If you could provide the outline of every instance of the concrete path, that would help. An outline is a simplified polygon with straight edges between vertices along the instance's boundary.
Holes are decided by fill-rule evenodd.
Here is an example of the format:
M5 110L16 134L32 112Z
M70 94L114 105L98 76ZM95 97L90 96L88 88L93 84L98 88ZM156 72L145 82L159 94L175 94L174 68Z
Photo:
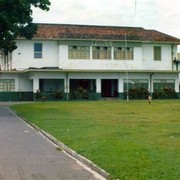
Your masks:
M33 129L17 116L6 107L5 104L0 103L0 166L0 180L96 180L101 178L96 176L79 165L76 161L69 157L62 151L58 151L54 145Z

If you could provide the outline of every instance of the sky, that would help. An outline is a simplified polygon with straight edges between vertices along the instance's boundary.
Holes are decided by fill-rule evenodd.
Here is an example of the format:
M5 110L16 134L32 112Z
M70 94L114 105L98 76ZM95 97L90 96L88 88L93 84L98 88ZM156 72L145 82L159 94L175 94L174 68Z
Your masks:
M180 0L50 0L51 4L50 11L46 12L36 8L33 8L33 17L35 23L47 23L70 24L93 25L123 26L138 27L142 27L146 29L152 29L180 38Z

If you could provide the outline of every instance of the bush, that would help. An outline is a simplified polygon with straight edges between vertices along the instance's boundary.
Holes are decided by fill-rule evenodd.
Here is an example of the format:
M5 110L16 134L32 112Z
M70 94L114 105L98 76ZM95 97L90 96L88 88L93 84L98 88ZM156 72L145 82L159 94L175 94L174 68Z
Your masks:
M57 91L53 94L55 99L62 99L63 97L63 92L62 92L58 90L59 91Z
M132 87L134 88L130 88L129 91L129 98L132 99L147 99L147 98L149 94L148 90L142 87Z
M88 99L89 97L88 90L85 89L81 87L77 88L71 91L70 94L71 99Z
M157 99L172 99L177 98L177 94L175 90L172 88L162 87L164 88L161 88L157 90L154 91L154 98Z

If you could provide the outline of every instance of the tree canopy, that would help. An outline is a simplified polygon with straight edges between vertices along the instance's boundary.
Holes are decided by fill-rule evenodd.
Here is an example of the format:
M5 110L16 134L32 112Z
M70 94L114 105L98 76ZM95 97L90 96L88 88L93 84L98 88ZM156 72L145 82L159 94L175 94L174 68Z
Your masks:
M28 39L31 39L36 32L37 30L37 25L33 23L32 13L33 13L32 7L41 8L39 9L47 11L49 10L50 2L49 0L0 0L0 50L2 50L5 52L12 51L17 48L16 45L15 41L18 36L24 37Z

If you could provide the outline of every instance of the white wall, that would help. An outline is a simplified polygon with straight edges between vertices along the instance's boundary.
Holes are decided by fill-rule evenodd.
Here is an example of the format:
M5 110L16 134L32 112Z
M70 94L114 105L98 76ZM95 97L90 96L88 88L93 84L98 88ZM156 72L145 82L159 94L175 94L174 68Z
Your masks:
M16 81L15 85L16 84L17 91L24 91L24 92L28 91L32 91L33 87L33 81L29 79L29 75L27 74L21 74L17 77L19 77Z
M156 44L157 45L161 46L162 52L162 61L154 61L153 56L153 48L155 44L148 44L144 43L139 47L134 47L134 60L112 60L114 59L108 60L94 60L91 55L89 59L80 60L76 59L72 60L73 59L68 59L68 45L60 45L58 41L48 40L50 41L36 41L18 40L17 43L18 48L13 52L13 57L12 68L18 70L27 69L30 67L42 68L43 67L58 67L61 69L77 69L81 70L83 69L88 70L86 69L103 70L127 70L125 69L132 70L172 70L172 48L171 45L165 44ZM34 43L39 42L43 43L43 59L34 59ZM176 55L176 47L173 51Z
M36 67L38 68L50 66L51 67L58 67L59 64L58 63L59 56L58 43L57 41L32 41L22 40L18 40L17 43L18 48L14 51L13 50L12 58L13 62L12 63L12 69L16 69L19 70L23 69L27 69L30 67ZM34 43L38 43L39 42L43 44L43 57L40 59L35 59L34 56Z
M124 81L127 77L126 78L126 73L69 73L68 76L69 79L96 79L97 84L97 92L100 93L101 91L101 79L118 79L119 84L119 92L123 92L123 85ZM152 80L155 79L167 79L171 80L174 79L176 80L175 85L175 91L178 92L179 92L178 74L176 73L177 74L159 73L154 73L152 76ZM149 84L150 82L150 74L152 73L128 73L128 79L144 79L149 81ZM150 89L150 84L149 85L149 91ZM153 90L153 87L152 88Z
M134 60L111 60L102 60L86 59L82 60L74 59L68 59L68 46L63 45L62 47L60 44L60 68L65 69L86 69L105 70L127 70L125 69L132 70L172 70L172 59L171 54L172 54L170 45L159 45L162 49L162 60L160 61L154 61L153 53L154 45L152 44L143 44L142 47L134 47Z
M169 45L163 45L159 44L160 47L161 45L161 53L162 51L161 59L162 57L161 61L154 61L153 52L154 45L152 44L143 44L142 49L142 61L141 68L144 69L153 70L151 69L158 70L172 70L172 57L171 46ZM158 47L158 44L157 45Z
M10 74L1 74L0 79L14 79L15 81L15 90L16 92L20 91L24 92L28 91L32 91L32 87L33 89L32 85L33 85L31 80L29 79L29 75L27 74L19 74L12 73Z
M31 79L33 83L33 92L36 93L37 91L38 89L39 91L39 79L64 79L65 81L66 77L66 74L64 73L48 72L31 72L29 75L29 79Z

